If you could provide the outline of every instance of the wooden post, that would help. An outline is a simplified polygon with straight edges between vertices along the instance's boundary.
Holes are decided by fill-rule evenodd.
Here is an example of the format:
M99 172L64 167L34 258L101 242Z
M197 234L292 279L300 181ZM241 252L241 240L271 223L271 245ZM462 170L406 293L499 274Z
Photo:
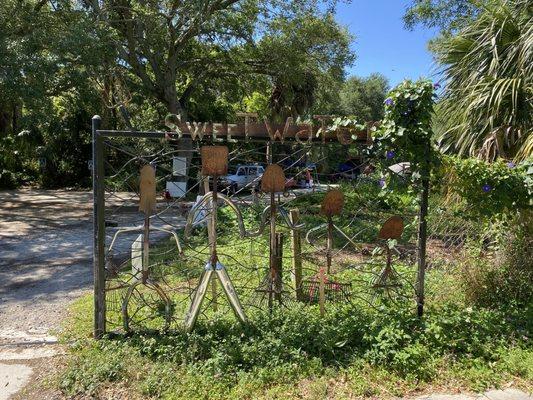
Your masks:
M283 249L284 233L276 233L276 260L273 279L274 294L277 301L281 306L282 300L282 294L283 286L282 282L283 262Z
M422 183L422 189L420 202L418 236L418 268L417 291L417 313L418 317L422 317L423 313L425 297L425 287L426 254L427 234L427 220L430 182L430 143L428 142L425 149L425 155L421 181Z
M325 272L323 267L322 266L319 270L319 303L320 315L324 317L325 311L325 281L326 277L325 276Z
M295 289L295 295L297 301L304 301L303 291L302 284L302 270L301 247L301 235L300 231L295 229L291 233L292 266L292 272L291 276L293 285ZM291 209L289 214L292 225L297 225L299 221L300 214L298 209Z

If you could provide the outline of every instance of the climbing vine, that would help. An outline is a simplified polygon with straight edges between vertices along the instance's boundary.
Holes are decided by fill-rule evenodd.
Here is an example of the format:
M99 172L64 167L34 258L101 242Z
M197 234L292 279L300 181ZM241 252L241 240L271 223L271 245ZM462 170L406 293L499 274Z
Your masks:
M431 140L432 132L431 125L435 96L436 85L427 80L414 81L405 80L390 92L385 101L385 115L375 135L375 139L372 151L377 161L387 166L400 162L410 162L414 177L419 177L423 171L429 172L430 166L435 160L435 155L431 147Z

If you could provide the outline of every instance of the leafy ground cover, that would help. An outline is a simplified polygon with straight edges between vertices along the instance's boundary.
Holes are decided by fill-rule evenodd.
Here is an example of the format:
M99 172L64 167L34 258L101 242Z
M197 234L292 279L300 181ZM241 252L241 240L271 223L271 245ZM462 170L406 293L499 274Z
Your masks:
M252 308L247 310L250 323L242 327L225 309L209 310L208 318L201 319L193 333L187 334L174 324L168 332L146 331L129 335L111 334L99 342L89 339L92 327L92 297L87 295L76 303L63 338L70 348L67 365L53 382L68 396L104 396L117 390L125 392L132 398L190 399L195 398L225 399L230 398L340 398L368 397L383 398L407 395L432 390L467 390L476 391L509 384L531 391L533 387L533 347L530 339L533 326L531 286L532 269L527 236L521 226L501 219L489 228L480 220L475 222L479 236L463 238L459 257L450 258L451 249L427 271L427 307L423 319L416 318L412 300L399 301L382 297L375 302L354 299L344 303L327 303L326 315L321 318L317 305L295 304L271 312ZM368 231L360 238L363 242L372 240L379 226L380 216L399 211L409 214L417 204L410 192L391 185L387 196L381 196L379 186L370 184L366 190L345 188L347 210L354 214L364 205L375 208L375 216L366 207L364 217L344 226L353 233L364 228ZM237 282L249 272L237 267L254 261L246 242L232 235L232 218L223 211L220 219L226 232L221 242L220 255L235 266L230 273ZM345 250L335 266L339 279L349 280L359 273L349 266L361 259L361 254ZM320 193L305 199L299 199L294 205L306 210L301 217L312 226L320 220L316 207ZM450 217L448 225L460 227L473 222L456 210ZM398 272L414 275L413 265L406 260L398 260ZM491 229L505 240L488 243L482 233ZM266 240L263 236L256 244L257 254L266 253ZM408 226L406 236L396 245L407 245L415 229ZM362 278L352 288L357 293L370 282ZM192 243L198 250L203 236L200 230ZM442 209L433 206L431 218L437 219ZM250 225L257 213L252 211L244 217ZM185 275L173 275L173 283L183 282ZM304 262L317 264L321 259L310 256ZM176 307L177 316L184 311Z

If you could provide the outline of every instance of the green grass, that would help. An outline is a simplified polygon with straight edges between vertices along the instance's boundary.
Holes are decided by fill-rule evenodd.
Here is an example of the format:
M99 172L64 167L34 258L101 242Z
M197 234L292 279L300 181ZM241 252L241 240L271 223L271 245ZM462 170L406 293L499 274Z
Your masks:
M321 318L316 306L302 306L270 314L261 312L250 314L251 324L243 327L229 318L201 323L190 336L178 330L165 334L135 334L131 336L110 336L98 342L88 338L92 329L91 313L92 299L87 295L75 304L69 330L64 337L69 343L70 355L68 365L57 381L67 395L84 394L95 395L119 384L135 395L166 399L221 398L324 398L324 393L335 393L334 398L342 398L350 392L358 396L390 397L435 388L463 389L477 391L511 382L518 386L531 390L533 379L533 350L528 339L527 322L522 314L511 315L502 311L442 305L435 309L430 308L423 320L418 320L409 309L397 308L393 314L346 305L329 307L326 316Z

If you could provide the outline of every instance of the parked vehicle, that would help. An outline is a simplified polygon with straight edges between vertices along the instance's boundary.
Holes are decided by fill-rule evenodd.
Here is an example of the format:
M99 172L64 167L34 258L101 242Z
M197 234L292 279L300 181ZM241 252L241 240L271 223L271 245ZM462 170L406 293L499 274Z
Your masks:
M233 170L235 171L221 178L220 182L223 187L231 193L234 193L242 189L246 189L259 188L261 178L264 173L264 167L257 164L248 164L244 165L239 165Z
M408 179L411 175L411 170L410 163L408 162L402 162L395 164L388 167L389 170L394 173L400 177L404 179Z
M360 175L361 171L361 164L359 160L355 159L351 159L339 164L336 171L332 177L333 181L346 180L355 180Z

